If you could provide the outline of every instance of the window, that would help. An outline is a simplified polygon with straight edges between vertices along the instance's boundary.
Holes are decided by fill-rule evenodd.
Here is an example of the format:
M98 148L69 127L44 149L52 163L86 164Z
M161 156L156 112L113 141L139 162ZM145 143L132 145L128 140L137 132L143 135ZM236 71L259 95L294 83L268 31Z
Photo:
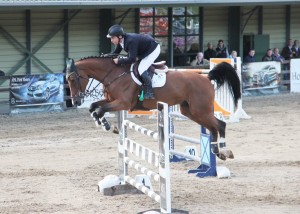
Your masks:
M195 58L197 53L199 50L199 39L200 41L199 32L199 7L193 6L195 7L181 7L173 8L172 11L173 15L172 26L168 26L168 8L141 8L139 13L140 17L139 24L140 22L139 32L152 35L161 45L161 55L167 55L168 51L168 39L171 38L169 34L169 27L173 28L172 29L173 37L173 44L174 66L181 66L186 65Z
M199 7L180 7L176 8L173 8L173 31L173 44L180 50L182 54L174 54L174 56L183 55L184 57L184 62L179 62L178 66L189 65L190 62L195 59L197 52L200 52L199 45Z
M141 8L140 11L140 27L139 32L152 35L160 44L161 46L161 51L162 55L167 53L168 43L168 9L166 8Z

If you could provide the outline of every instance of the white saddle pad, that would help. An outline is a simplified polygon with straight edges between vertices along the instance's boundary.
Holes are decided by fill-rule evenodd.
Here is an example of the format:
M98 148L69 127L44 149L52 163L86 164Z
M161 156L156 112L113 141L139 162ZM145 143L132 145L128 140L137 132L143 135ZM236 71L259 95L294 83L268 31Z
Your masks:
M152 86L153 88L160 87L164 86L166 82L166 73L158 73L160 74L155 74L152 79ZM131 73L132 79L139 85L141 86L142 84L134 75L132 71Z

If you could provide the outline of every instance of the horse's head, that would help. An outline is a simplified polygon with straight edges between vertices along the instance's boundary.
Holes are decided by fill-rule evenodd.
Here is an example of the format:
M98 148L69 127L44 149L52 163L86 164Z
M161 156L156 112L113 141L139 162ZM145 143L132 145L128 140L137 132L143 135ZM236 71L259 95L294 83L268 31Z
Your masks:
M68 82L69 88L70 88L72 103L73 105L77 105L79 106L84 102L85 90L89 80L88 76L82 71L78 70L75 64L73 59L68 58L67 60L66 58L66 79Z

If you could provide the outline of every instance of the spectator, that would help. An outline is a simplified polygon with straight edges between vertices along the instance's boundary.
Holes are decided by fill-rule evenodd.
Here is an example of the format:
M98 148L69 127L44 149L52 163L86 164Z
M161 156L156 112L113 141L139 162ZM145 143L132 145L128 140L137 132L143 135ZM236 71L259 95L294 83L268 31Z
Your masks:
M184 59L181 55L182 53L178 46L177 46L175 42L173 44L173 56L174 54L173 61L173 66L184 66Z
M248 54L244 59L244 63L247 63L256 62L255 55L255 50L254 49L250 49L249 53Z
M293 56L293 52L292 50L293 46L293 42L292 39L289 39L287 43L287 46L284 47L282 51L282 55L286 60L290 60Z
M266 53L262 58L262 61L275 61L273 54L273 53L272 49L268 49Z
M292 50L293 58L299 58L300 57L300 53L299 40L295 40L294 43L293 48L292 46Z
M234 50L230 53L232 54L228 57L232 59L233 59L235 64L237 63L237 51Z
M209 65L209 61L205 59L204 60L203 54L202 52L198 52L196 58L191 62L191 66L205 65Z
M204 57L206 60L210 60L210 58L216 58L216 52L213 48L213 46L211 42L208 42L207 47L207 48L204 52Z
M224 44L224 41L223 40L219 40L218 43L216 50L216 58L228 58L229 56L229 55L228 51Z
M194 60L196 58L197 54L199 51L199 45L196 43L192 43L190 48L187 52L188 56L188 62L187 62L188 64L192 62L192 60Z
M284 60L284 56L283 58L279 53L279 49L278 48L274 48L273 52L273 56L274 60L279 62L283 63L285 59Z

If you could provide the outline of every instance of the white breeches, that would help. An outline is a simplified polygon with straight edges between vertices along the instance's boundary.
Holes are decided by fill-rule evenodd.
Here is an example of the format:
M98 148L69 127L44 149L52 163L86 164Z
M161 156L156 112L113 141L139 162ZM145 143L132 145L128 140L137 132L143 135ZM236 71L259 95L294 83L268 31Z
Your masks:
M141 61L138 68L139 74L142 75L142 73L148 69L154 62L158 57L160 53L160 46L158 43L158 45L154 51L143 59Z

